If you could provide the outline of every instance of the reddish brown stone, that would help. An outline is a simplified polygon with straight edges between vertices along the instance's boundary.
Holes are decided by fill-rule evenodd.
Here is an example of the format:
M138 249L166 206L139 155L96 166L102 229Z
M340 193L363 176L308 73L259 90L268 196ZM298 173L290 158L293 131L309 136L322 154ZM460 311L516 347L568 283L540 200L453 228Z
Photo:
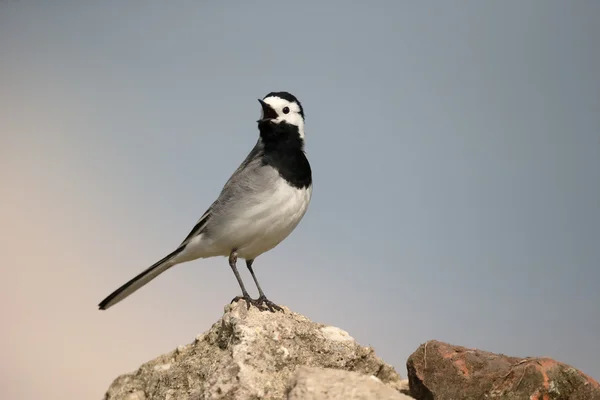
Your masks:
M453 345L436 341L430 341L420 346L409 358L407 364L410 394L418 400L474 400L489 399L522 400L600 400L600 385L594 380L573 367L548 358L517 358Z

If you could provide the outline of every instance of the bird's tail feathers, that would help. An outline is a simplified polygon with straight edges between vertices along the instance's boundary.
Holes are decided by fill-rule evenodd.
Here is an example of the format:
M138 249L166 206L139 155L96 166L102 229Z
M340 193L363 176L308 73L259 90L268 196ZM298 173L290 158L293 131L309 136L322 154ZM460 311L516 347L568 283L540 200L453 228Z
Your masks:
M105 310L116 304L124 299L148 283L166 270L175 265L174 258L184 250L185 246L184 246L177 249L139 274L120 287L98 304L100 310Z

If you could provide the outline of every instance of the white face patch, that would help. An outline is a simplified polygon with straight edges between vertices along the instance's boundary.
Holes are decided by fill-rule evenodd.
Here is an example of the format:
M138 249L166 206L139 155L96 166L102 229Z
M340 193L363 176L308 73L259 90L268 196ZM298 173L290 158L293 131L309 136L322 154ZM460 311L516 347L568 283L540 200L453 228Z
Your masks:
M277 118L273 120L276 123L284 121L290 124L298 127L300 137L304 140L304 120L300 112L300 108L298 104L275 96L271 96L264 99L263 101L271 106L278 116ZM288 114L284 113L286 106L289 110Z

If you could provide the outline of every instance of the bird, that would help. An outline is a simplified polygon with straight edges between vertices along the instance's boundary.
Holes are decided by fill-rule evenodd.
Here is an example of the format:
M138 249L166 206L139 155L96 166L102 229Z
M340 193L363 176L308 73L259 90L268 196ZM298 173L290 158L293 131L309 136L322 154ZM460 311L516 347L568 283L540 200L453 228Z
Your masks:
M226 182L217 198L204 213L178 247L170 253L131 279L102 300L98 306L100 310L106 310L118 303L175 265L203 258L216 257L226 257L243 295L234 297L231 303L244 300L248 308L254 306L261 311L284 311L281 307L267 298L256 277L253 267L255 259L262 254L273 249L291 234L306 214L312 196L313 184L311 167L305 152L305 116L302 104L293 94L284 91L270 93L258 100L261 106L261 116L257 121L259 136L255 146ZM248 294L237 268L238 257L244 260L258 290L259 297L254 299Z

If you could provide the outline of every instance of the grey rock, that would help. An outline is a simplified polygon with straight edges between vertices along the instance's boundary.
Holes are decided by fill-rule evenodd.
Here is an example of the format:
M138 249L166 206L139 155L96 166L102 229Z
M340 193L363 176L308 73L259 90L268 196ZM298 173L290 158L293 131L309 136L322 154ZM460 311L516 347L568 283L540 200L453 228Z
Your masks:
M289 383L287 394L287 400L370 400L374 399L385 400L412 400L412 398L384 384L377 378L373 376L362 375L358 373L336 369L329 369L309 367L299 367L296 371Z
M111 385L105 395L104 400L138 400L169 399L192 400L225 399L284 399L286 389L293 390L289 382L298 367L303 366L352 371L376 383L370 376L377 378L381 385L397 393L403 388L403 383L394 368L377 357L372 348L359 345L348 333L338 328L313 322L302 315L291 312L286 306L283 313L260 312L254 306L248 310L244 301L225 306L225 314L207 332L198 336L194 342L176 349L142 365L137 371L118 377ZM295 386L299 391L309 378L295 375ZM347 378L347 382L364 383L364 380Z

